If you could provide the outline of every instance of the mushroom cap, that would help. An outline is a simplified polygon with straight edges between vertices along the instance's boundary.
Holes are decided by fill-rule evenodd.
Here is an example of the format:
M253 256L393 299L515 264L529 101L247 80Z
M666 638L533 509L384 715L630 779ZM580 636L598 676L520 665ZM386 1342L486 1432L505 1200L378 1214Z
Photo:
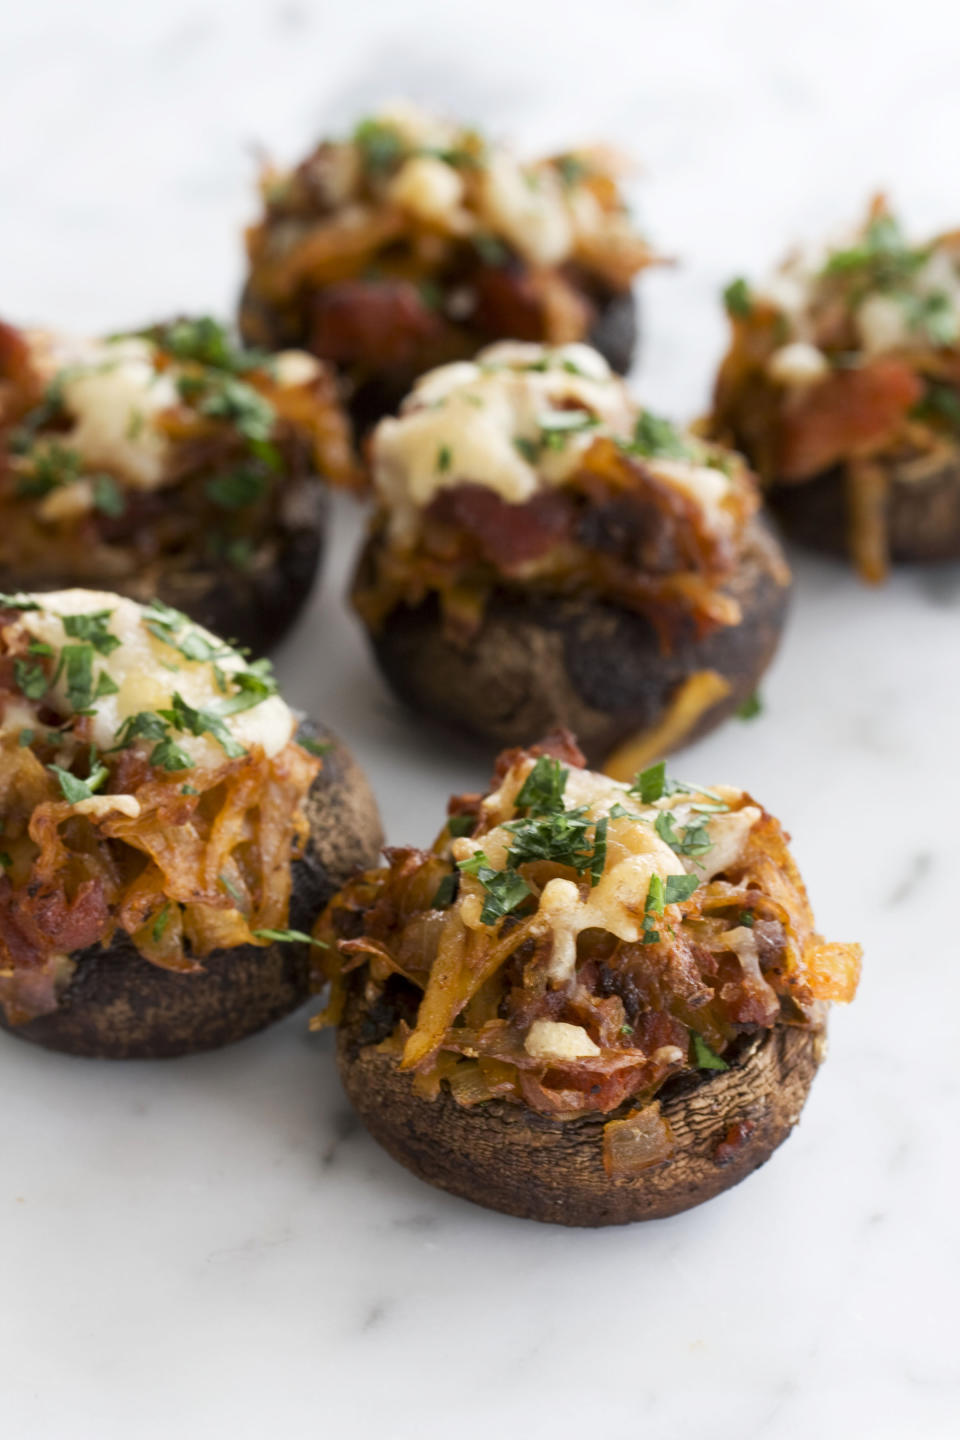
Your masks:
M263 947L249 945L214 952L203 960L203 972L188 975L164 969L143 958L125 933L118 931L108 946L95 945L75 955L75 970L60 996L57 1010L12 1027L0 1011L0 1027L17 1037L57 1051L95 1058L164 1058L217 1048L256 1032L299 1007L309 997L311 948L301 943L276 943ZM356 871L375 863L382 841L380 818L369 783L347 748L328 729L307 721L300 732L331 746L304 804L311 831L304 855L293 864L290 927L308 932L327 901Z
M588 594L562 596L519 587L503 588L492 593L479 631L465 642L445 635L435 594L416 607L398 606L370 638L378 664L395 693L411 707L446 725L500 747L528 744L560 725L574 731L589 763L600 766L614 749L659 728L684 682L693 675L713 672L727 687L681 736L683 744L715 728L753 694L778 645L788 607L789 585L784 583L785 561L769 521L760 516L747 527L740 565L723 590L741 605L742 621L698 637L692 625L667 654L646 617ZM360 562L361 578L378 540L369 540Z
M394 1057L377 1051L378 1037L364 1004L359 983L350 989L337 1043L338 1068L346 1093L373 1137L398 1161L421 1179L482 1206L520 1217L573 1226L602 1226L670 1216L697 1205L734 1186L767 1160L796 1124L825 1048L825 1030L780 1025L747 1043L728 1070L678 1078L663 1088L657 1099L676 1142L671 1157L628 1179L609 1177L603 1165L603 1124L621 1116L596 1114L568 1120L552 1119L514 1102L494 1100L464 1108L445 1089L432 1101L415 1094L411 1072L400 1070Z

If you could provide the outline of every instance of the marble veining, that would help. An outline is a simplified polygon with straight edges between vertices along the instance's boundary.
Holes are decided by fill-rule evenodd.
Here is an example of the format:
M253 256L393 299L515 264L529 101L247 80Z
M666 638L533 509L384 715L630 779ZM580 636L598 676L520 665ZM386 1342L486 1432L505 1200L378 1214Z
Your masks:
M756 722L731 725L684 755L679 772L744 784L787 821L824 932L866 944L861 998L832 1022L831 1051L794 1138L746 1184L695 1213L623 1231L574 1233L503 1219L426 1188L395 1165L355 1123L337 1083L330 1036L307 1036L303 1014L229 1051L175 1063L111 1067L41 1054L4 1037L0 1053L3 1434L25 1440L371 1437L554 1440L710 1435L710 1440L953 1440L960 1432L960 1366L956 1336L960 969L956 943L960 569L901 574L875 594L834 563L799 556L793 618ZM917 231L960 223L950 161L960 135L956 3L918 0L905 11L866 0L811 0L801 11L774 0L597 0L582 12L536 0L489 0L482 6L388 0L166 0L165 5L37 0L3 10L0 258L11 319L108 330L164 312L230 307L241 275L240 226L251 217L257 151L293 158L325 124L343 124L381 97L402 94L455 110L532 147L603 135L643 160L635 194L649 234L678 263L643 286L644 348L635 383L650 404L686 417L702 410L725 330L716 295L730 275L766 266L794 236L814 236L856 217L870 188L886 185ZM450 790L482 785L490 760L428 732L385 696L342 599L361 522L354 505L341 503L323 585L278 665L293 701L341 730L371 772L391 840L428 841Z

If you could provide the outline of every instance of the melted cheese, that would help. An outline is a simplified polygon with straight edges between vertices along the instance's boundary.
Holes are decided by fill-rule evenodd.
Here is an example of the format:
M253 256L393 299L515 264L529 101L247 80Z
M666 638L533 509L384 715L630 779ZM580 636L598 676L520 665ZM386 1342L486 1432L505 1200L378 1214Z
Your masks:
M20 622L32 637L51 646L58 655L64 643L81 643L65 634L62 617L109 610L108 631L121 642L108 656L95 655L94 674L105 672L118 687L117 692L93 701L91 723L94 743L103 751L110 749L123 722L136 713L170 708L175 691L192 707L217 712L224 699L211 661L190 661L144 626L144 607L110 593L76 589L31 596L44 608L20 612ZM294 718L281 697L273 695L247 710L223 718L231 737L246 748L261 746L269 757L277 754L294 734ZM209 734L198 736L174 732L176 743L197 764L220 765L225 752ZM181 634L194 632L225 652L215 662L226 676L246 670L245 660L201 627L188 622ZM72 712L66 693L66 680L63 674L42 702L67 718ZM24 717L8 708L1 721L3 734L20 730Z
M559 264L572 253L575 232L562 181L556 174L545 169L525 170L508 152L493 153L480 181L480 211L494 230L505 238L522 257L534 265L547 266Z
M555 348L518 342L501 342L480 352L474 362L456 362L423 375L402 405L399 417L382 420L374 432L371 450L374 482L389 516L393 540L406 544L416 532L419 514L443 489L466 483L483 485L511 504L525 504L545 487L562 486L580 466L584 454L599 434L630 438L640 412L626 386L597 352L579 343ZM718 529L730 525L730 517L722 507L731 485L723 471L694 462L653 457L647 462L655 475L695 500ZM551 434L558 437L557 445L543 443Z
M597 1056L601 1053L600 1047L596 1044L583 1027L578 1025L541 1019L532 1022L524 1041L524 1048L532 1058L552 1062L561 1062Z
M107 471L129 490L153 491L171 482L172 442L163 425L164 417L182 402L177 383L183 368L174 363L159 371L156 365L158 349L150 340L133 337L99 341L62 336L48 332L26 332L34 366L45 385L57 379L71 427L52 439L79 454L86 472ZM89 480L83 478L57 489L43 500L40 511L48 521L68 519L93 508L93 491ZM283 351L274 358L274 378L281 387L294 387L314 381L321 367L314 358L301 351Z
M546 882L539 899L536 927L551 936L552 947L547 976L555 986L567 983L575 974L577 938L584 930L598 928L634 944L642 938L646 901L651 879L692 873L705 882L735 863L761 813L755 805L706 814L692 808L701 803L742 804L742 791L720 786L708 794L673 794L647 806L629 794L629 785L586 769L569 769L563 797L565 810L584 806L591 821L608 818L605 868L592 888L558 876ZM511 767L498 789L482 801L485 822L493 827L475 838L461 837L450 847L455 860L464 860L483 850L493 870L505 867L513 837L502 825L514 816L516 797L535 762L527 756ZM654 829L658 815L669 809L679 832L692 823L705 823L712 846L702 857L679 857ZM482 901L472 892L460 901L461 916L469 929L481 928ZM629 812L625 816L610 815L618 806Z

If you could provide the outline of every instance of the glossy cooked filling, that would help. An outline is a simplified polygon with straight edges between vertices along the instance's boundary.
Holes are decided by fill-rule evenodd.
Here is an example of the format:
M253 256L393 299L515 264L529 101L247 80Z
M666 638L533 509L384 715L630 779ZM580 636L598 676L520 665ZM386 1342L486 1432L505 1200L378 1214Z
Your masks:
M266 213L247 235L250 295L266 310L268 321L262 340L301 344L351 370L359 377L416 361L421 369L473 352L485 339L503 335L563 344L587 336L605 297L628 290L633 276L654 258L631 223L618 182L618 163L609 152L592 147L525 164L475 131L447 123L402 105L359 122L350 139L323 142L292 172L267 171L261 184Z
M828 249L814 257L795 256L761 289L736 280L725 293L734 334L717 381L712 428L719 437L743 448L766 482L798 485L839 467L851 494L853 517L851 548L866 578L880 579L887 564L883 504L892 476L900 483L924 483L956 457L960 443L960 231L943 235L924 245L910 245L883 200L875 200L865 225L845 247Z
M599 355L583 346L551 348L505 343L481 352L475 363L450 366L422 377L395 419L383 420L373 434L370 451L379 504L367 557L355 580L353 603L374 630L397 605L415 606L436 593L447 630L468 634L479 626L491 591L506 588L551 596L589 593L648 615L666 645L691 619L699 634L740 620L739 605L722 589L741 561L746 530L759 505L755 485L739 457L676 430L670 423L639 408Z
M569 736L560 733L535 749L506 751L498 761L492 794L454 797L446 826L430 852L404 847L388 851L388 867L359 877L332 901L316 932L330 947L318 962L333 985L325 1020L339 1020L348 988L355 987L370 1018L389 1031L381 1046L412 1074L417 1094L434 1098L442 1085L464 1106L500 1098L561 1119L614 1111L628 1102L642 1110L676 1076L726 1069L746 1040L782 1025L819 1027L827 1001L852 999L859 975L860 947L827 943L815 932L808 900L779 823L742 792L725 787L709 790L672 781L661 763L626 785L587 771Z
M144 599L153 594L164 575L203 568L244 572L276 561L279 526L306 480L318 473L347 484L354 478L349 432L329 376L312 357L291 353L274 357L237 348L215 321L182 320L135 335L81 343L0 324L0 568L23 585L77 581L130 583Z
M58 994L73 972L76 953L125 931L143 957L166 969L195 972L212 950L297 938L287 927L293 863L308 836L302 805L321 762L293 739L294 723L265 664L248 665L238 653L166 606L144 607L100 592L69 591L40 596L0 596L0 1000L11 1024L55 1009Z

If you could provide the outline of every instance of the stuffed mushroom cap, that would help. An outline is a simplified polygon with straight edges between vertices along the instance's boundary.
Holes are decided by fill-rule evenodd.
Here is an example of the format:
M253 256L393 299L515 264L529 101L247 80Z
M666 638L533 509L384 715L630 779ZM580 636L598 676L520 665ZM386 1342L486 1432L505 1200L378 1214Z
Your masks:
M361 120L348 138L322 142L293 170L267 169L261 182L264 216L246 233L250 269L240 308L241 332L254 345L303 345L337 366L352 388L355 417L365 426L396 407L418 374L436 365L471 356L485 343L507 337L555 343L591 340L618 370L626 371L632 358L635 326L631 282L655 257L629 217L620 182L624 163L609 149L592 145L529 163L470 128L400 103Z
M240 348L214 320L199 318L179 320L136 333L94 340L0 326L0 588L40 590L104 584L141 602L157 597L261 653L284 634L310 593L323 543L327 482L350 483L356 478L349 429L330 376L314 357L293 350L273 356Z
M178 1054L237 1039L295 1008L307 995L309 928L336 887L377 855L380 823L366 782L336 738L299 722L277 691L267 662L250 663L235 649L160 601L146 606L107 592L68 591L0 596L0 771L3 779L0 899L0 1024L26 1039L73 1053L107 1056Z
M575 727L590 761L660 754L716 724L751 695L777 644L787 604L790 577L775 538L760 514L756 484L739 456L698 439L639 406L600 354L584 345L553 347L506 341L421 378L395 418L383 419L370 440L370 457L378 504L352 592L386 677L401 697L426 714L496 744L528 744L557 723Z
M794 1126L822 1056L827 1002L852 999L859 975L860 947L827 943L815 931L807 898L780 824L741 789L680 784L657 764L626 784L586 770L570 736L559 734L534 749L501 755L490 794L456 797L433 850L391 849L387 868L361 876L332 901L319 927L318 976L333 988L322 1022L339 1022L338 1059L347 1093L377 1140L419 1176L478 1203L525 1217L586 1226L675 1214L724 1190L764 1162Z
M951 232L919 245L909 241L882 197L878 197L860 229L837 242L793 253L769 280L754 287L738 279L724 292L733 335L717 379L711 433L741 448L755 466L788 532L816 548L850 554L863 579L882 581L891 561L932 561L960 556L960 232Z

